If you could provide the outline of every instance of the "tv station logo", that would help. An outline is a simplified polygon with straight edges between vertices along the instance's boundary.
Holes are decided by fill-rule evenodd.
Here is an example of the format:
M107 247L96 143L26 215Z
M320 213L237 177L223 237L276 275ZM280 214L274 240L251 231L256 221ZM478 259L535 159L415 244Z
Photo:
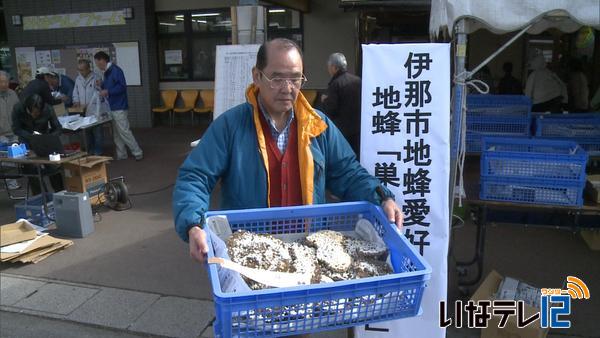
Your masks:
M446 302L441 300L440 305L439 326L445 328L453 325L458 328L466 327L471 328L487 328L490 320L494 317L499 317L498 328L504 328L510 317L516 317L517 328L524 328L539 320L541 328L571 328L571 321L567 318L571 313L571 300L586 300L591 298L590 290L582 280L574 276L568 276L566 280L566 289L554 288L544 288L535 290L540 294L539 302L535 302L538 306L533 307L522 300L482 300L478 301L470 300L464 303L460 300L456 301L454 314L453 318L447 318ZM540 310L533 313L526 311L526 307Z

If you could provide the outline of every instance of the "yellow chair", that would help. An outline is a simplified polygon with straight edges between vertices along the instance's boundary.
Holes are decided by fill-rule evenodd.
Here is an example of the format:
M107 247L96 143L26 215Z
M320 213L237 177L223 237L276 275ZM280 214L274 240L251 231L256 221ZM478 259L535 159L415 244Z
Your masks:
M214 109L214 90L200 90L200 95L203 105L204 106L200 107L194 108L194 113L202 113L200 114L208 113L212 113Z
M154 108L152 110L153 113L169 113L169 121L172 126L173 114L173 110L178 93L176 90L162 90L161 93L161 98L163 102L163 106Z
M191 120L192 126L194 123L194 110L198 96L198 90L181 90L180 94L183 100L183 107L179 108L174 108L173 111L175 113L184 113L191 112Z
M317 90L306 89L302 89L301 91L304 96L311 106L312 106L316 103L314 102L317 96Z

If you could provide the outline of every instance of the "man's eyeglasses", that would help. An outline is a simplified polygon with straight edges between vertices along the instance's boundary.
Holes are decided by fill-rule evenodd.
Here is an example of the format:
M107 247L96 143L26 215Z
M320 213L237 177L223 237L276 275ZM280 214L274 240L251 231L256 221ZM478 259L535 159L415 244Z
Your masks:
M299 89L307 82L307 78L303 75L299 78L278 78L280 77L269 78L264 72L260 71L264 78L269 82L270 88L275 89L280 89L284 87L289 82L294 88Z

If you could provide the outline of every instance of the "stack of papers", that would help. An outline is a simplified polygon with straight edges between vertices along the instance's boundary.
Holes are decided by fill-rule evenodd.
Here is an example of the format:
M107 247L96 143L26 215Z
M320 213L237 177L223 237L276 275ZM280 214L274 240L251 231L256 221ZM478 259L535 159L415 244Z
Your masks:
M90 116L82 117L78 115L72 115L66 116L59 117L59 121L64 129L75 130L82 128L97 122L96 116Z
M69 240L59 239L42 232L47 229L36 226L26 220L22 219L15 223L7 224L0 226L0 238L2 239L0 243L0 261L5 262L36 263L65 248L70 246L74 243Z

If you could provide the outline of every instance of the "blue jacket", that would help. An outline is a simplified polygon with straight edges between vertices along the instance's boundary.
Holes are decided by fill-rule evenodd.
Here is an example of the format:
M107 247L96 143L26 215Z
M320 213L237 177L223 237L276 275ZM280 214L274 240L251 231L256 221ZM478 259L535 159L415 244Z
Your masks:
M108 98L109 105L111 110L128 110L127 86L123 71L116 64L112 63L110 67L104 72L104 79L100 88L107 90L109 95Z
M247 92L248 102L237 106L224 113L211 124L196 147L180 167L173 194L173 208L176 231L183 240L188 241L188 231L193 225L204 225L204 213L209 209L210 195L218 179L222 179L220 209L268 208L269 177L266 144L259 118L259 112L256 100L257 89L251 85ZM381 204L381 197L375 190L380 185L379 180L370 175L359 163L349 145L335 125L322 113L314 110L300 93L294 109L298 127L298 154L300 166L300 178L304 205L326 203L325 192L328 188L332 193L345 201L370 201L377 204ZM387 188L382 187L385 196L394 197Z
M61 74L59 80L59 86L57 89L59 92L67 96L67 100L65 102L65 106L67 107L71 107L72 105L72 99L74 87L74 81L70 78L67 76Z

